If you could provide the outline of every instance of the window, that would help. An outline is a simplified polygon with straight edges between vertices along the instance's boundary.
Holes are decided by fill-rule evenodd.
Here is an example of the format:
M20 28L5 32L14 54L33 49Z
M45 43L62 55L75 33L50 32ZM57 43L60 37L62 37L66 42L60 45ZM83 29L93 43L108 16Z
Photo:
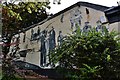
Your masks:
M89 14L89 9L86 8L86 14Z
M63 22L64 14L63 15L62 13L61 18L60 20L62 24Z
M24 31L23 35L24 33L23 38L23 42L25 42L26 33Z

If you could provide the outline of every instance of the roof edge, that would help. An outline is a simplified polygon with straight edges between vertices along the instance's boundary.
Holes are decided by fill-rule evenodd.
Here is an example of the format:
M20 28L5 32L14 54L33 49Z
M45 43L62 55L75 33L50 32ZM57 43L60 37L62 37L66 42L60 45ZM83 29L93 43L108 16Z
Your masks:
M34 28L35 26L40 25L46 22L46 21L50 21L49 20L54 18L54 17L58 16L63 13L69 10L74 7L79 6L84 6L96 9L97 10L103 11L103 12L107 9L111 7L108 7L96 4L87 2L80 1L62 10L57 13L56 13L52 16L42 21L32 25L30 27L26 28L23 30L18 33L20 33L24 31L26 31L30 29L30 28Z

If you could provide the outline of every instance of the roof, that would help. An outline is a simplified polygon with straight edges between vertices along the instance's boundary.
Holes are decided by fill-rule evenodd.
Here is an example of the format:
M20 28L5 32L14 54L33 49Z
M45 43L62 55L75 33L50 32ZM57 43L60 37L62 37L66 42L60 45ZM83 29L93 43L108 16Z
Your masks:
M115 6L110 8L106 10L105 9L105 14L107 18L109 23L119 22L120 20L120 6Z
M84 6L92 8L96 10L98 10L104 12L104 10L108 9L109 7L104 6L96 4L85 2L79 1L81 2L78 2L65 9L61 11L46 19L36 24L29 26L31 27L26 28L22 31L19 32L21 32L29 30L29 29L34 27L38 25L40 25L51 19L52 19L57 16L58 16L63 13L77 6Z
M63 10L55 14L51 17L48 19L51 19L69 10L77 6L84 6L92 8L96 10L102 11L103 13L106 9L110 8L108 7L96 4L85 2L79 1L81 2L78 2Z

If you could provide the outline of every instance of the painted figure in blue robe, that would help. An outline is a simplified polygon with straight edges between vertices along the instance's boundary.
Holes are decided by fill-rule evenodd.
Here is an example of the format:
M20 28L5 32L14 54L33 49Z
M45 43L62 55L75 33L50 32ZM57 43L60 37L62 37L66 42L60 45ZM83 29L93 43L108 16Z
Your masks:
M37 33L39 36L40 32L40 28L38 27Z
M85 25L83 29L83 32L88 32L91 28L91 24L90 26L89 22L85 22Z
M37 43L39 41L41 34L41 30L38 26L37 35Z
M45 41L45 31L43 31L41 37L40 36L41 46L40 50L41 54L41 57L40 60L41 58L40 62L41 66L47 65L46 64L46 54Z
M97 32L102 31L102 24L100 20L99 20L95 23L97 24L96 29Z
M34 34L34 30L32 28L31 30L31 40L33 40Z
M46 55L46 64L50 63L49 62L49 36L48 31L45 38L45 43ZM48 66L47 64L46 66Z
M62 44L63 40L63 38L62 31L59 31L59 35L57 39L58 45L59 46Z
M55 36L55 31L53 27L52 28L52 29L49 34L49 49L50 51L54 49L56 45Z

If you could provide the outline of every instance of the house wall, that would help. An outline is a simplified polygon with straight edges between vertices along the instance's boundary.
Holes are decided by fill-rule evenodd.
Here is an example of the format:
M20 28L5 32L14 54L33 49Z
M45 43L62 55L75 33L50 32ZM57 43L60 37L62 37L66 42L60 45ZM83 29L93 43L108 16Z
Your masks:
M109 31L115 31L120 32L120 22L114 22L116 23L109 24Z
M40 28L40 32L43 32L41 31L46 30L48 35L49 35L51 30L54 28L55 34L55 42L57 47L58 45L57 39L59 35L60 30L61 31L61 35L64 36L69 35L67 34L72 34L74 30L75 31L76 30L75 23L81 27L78 27L82 30L85 25L85 22L89 22L89 25L93 26L91 27L96 27L97 24L95 23L99 20L103 22L103 23L106 22L106 18L105 17L104 12L97 10L95 10L95 9L83 6L79 6L81 7L75 7L55 17L51 19L40 25L35 26L35 27L30 29L25 32L26 33L22 33L18 34L20 35L20 45L19 43L20 50L18 51L30 49L32 50L28 52L26 57L26 61L40 66L41 52L40 53L41 45L41 41L40 39L34 40L31 41L31 30L33 29L36 34L38 30L38 26ZM86 7L89 11L89 14L86 14ZM24 34L25 36L25 42L23 42ZM41 37L39 36L41 35L37 36L37 38ZM72 25L73 22L73 27ZM112 29L112 24L111 27ZM47 61L48 63L48 60Z

